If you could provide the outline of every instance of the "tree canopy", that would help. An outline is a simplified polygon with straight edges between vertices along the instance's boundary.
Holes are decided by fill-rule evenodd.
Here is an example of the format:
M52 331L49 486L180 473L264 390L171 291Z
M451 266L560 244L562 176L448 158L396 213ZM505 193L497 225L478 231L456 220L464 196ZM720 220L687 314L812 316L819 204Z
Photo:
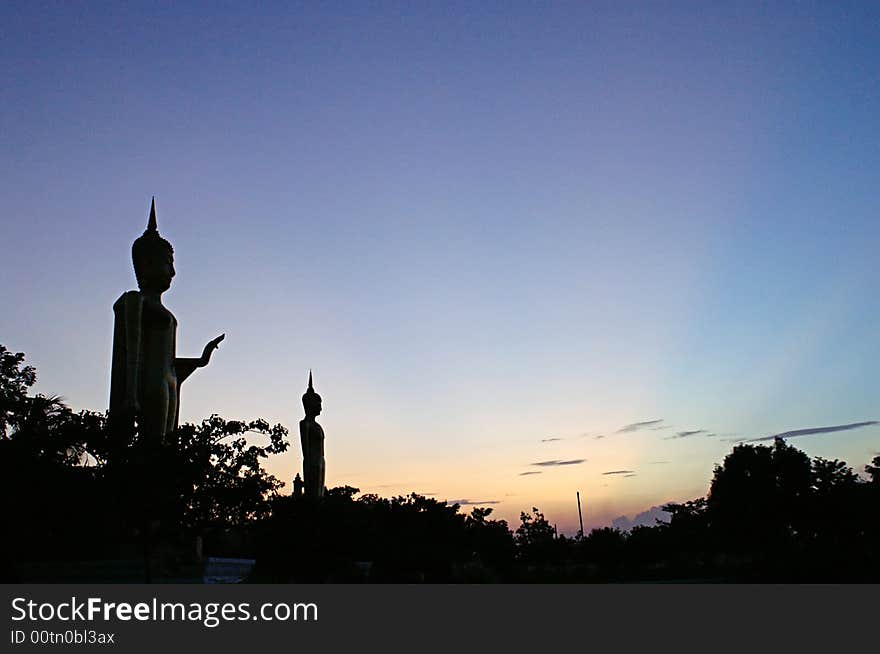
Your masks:
M255 580L271 581L609 581L632 580L793 581L880 581L880 454L864 467L864 478L843 461L812 457L779 438L770 445L739 444L716 466L706 497L665 505L670 521L624 531L605 527L571 538L560 535L536 506L521 515L515 531L503 520L492 519L492 508L475 507L465 515L458 506L413 493L386 498L346 486L331 488L319 503L282 493L283 483L265 470L266 459L289 449L288 429L262 420L228 420L214 414L197 424L183 424L164 446L142 442L135 429L124 433L108 424L106 413L71 410L60 397L30 394L37 375L21 353L12 353L0 344L0 502L8 532L2 544L3 577L14 580L21 562L133 558L146 538L180 548L198 537L209 555L257 557Z

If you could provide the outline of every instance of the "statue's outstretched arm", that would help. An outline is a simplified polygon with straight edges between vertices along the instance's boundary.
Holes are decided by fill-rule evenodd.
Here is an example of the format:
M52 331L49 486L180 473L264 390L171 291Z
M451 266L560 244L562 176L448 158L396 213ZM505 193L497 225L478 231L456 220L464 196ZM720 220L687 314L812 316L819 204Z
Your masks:
M182 383L196 369L202 367L207 366L210 361L213 351L219 347L219 343L225 338L225 333L212 340L205 346L201 357L197 358L175 358L175 366L178 383Z

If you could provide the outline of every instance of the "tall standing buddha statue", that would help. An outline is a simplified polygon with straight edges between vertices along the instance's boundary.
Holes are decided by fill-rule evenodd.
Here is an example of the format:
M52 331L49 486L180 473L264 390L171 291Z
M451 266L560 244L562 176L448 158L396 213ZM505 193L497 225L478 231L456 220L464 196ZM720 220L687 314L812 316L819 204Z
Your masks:
M162 443L178 426L180 403L180 386L196 369L208 365L213 352L224 338L224 333L207 343L200 358L180 358L176 356L177 319L162 303L161 295L168 290L175 275L172 245L160 236L157 227L155 201L153 197L147 229L132 245L132 260L139 290L125 292L113 305L115 321L114 326L110 396L110 419L112 424L126 424L132 426L136 420L139 436L151 443Z

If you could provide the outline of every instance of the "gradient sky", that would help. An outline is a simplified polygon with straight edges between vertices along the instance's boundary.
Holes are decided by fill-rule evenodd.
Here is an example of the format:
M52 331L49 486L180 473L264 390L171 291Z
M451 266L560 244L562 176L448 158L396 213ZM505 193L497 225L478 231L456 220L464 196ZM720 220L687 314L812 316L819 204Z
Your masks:
M297 428L309 367L324 401L328 485L348 484L384 495L413 492L493 504L497 514L517 523L519 512L536 505L565 532L576 529L575 490L581 491L587 528L664 503L701 497L733 439L879 419L877 249L880 232L880 3L862 3L260 3L68 3L6 2L0 9L0 192L3 201L0 276L0 343L26 354L39 373L38 391L63 395L74 408L105 409L108 396L113 301L135 285L129 247L145 227L151 194L156 196L160 232L175 245L177 276L164 301L179 319L178 355L197 356L205 342L222 331L228 335L209 368L196 373L183 387L182 420L197 420L210 414L282 422L294 431L293 448L268 466L287 482L300 467ZM797 436L791 442L813 455L844 459L859 470L880 448L880 427ZM627 424L662 419L660 423L620 432Z

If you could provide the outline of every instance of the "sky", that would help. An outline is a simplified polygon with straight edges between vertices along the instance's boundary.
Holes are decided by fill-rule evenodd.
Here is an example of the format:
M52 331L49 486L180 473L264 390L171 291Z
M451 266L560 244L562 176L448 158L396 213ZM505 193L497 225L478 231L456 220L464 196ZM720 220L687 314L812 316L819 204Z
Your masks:
M163 300L178 318L178 356L197 356L208 339L227 333L209 368L198 371L183 385L181 419L262 417L292 429L292 447L267 467L287 483L301 467L297 429L309 368L324 402L328 486L347 484L385 496L418 492L443 500L485 504L516 526L520 512L537 507L566 534L577 529L576 490L581 493L585 527L623 524L655 506L705 496L713 471L736 441L795 431L790 441L812 456L844 459L859 471L880 449L880 425L811 433L812 429L879 421L877 251L880 234L880 6L876 3L580 3L192 3L6 2L0 8L0 245L0 342L38 368L38 392L63 395L73 408L107 408L114 300L135 286L129 247L144 228L155 195L160 233L174 244L177 276Z

